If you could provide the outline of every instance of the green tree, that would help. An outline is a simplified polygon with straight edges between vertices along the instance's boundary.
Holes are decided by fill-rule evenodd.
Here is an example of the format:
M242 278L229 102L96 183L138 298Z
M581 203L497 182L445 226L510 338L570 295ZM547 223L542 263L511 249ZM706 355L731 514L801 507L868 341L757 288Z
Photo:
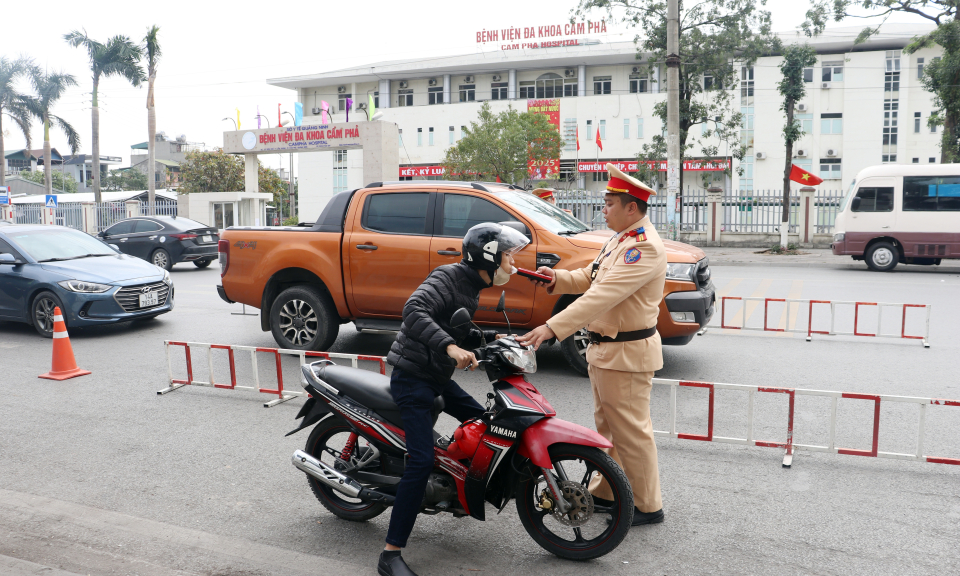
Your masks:
M471 180L496 179L509 184L524 183L529 176L528 163L531 159L540 162L558 158L563 141L556 127L551 124L545 115L519 111L511 107L497 114L493 113L488 103L484 103L479 112L477 120L472 122L464 137L459 140L456 145L448 148L442 163L445 167L447 179Z
M31 148L31 140L30 131L32 118L27 104L28 96L18 92L15 85L20 79L28 76L33 66L32 61L24 57L14 60L10 60L5 57L0 57L0 186L5 185L5 171L2 163L5 156L4 131L3 124L4 116L13 121L26 140L26 149Z
M783 130L786 151L783 181L783 205L780 235L781 240L780 244L783 248L787 247L787 236L789 225L790 197L790 175L792 167L793 145L804 134L800 121L794 118L795 108L796 103L805 96L806 90L803 75L804 68L812 66L816 63L816 51L807 44L787 46L781 50L783 59L779 65L782 76L781 80L778 84L778 91L784 99L780 109L785 112L786 120Z
M830 20L838 22L848 18L867 19L880 19L878 24L864 27L858 35L855 42L862 43L879 32L882 25L892 14L911 14L937 26L933 31L917 38L903 50L907 53L912 53L922 48L938 45L944 49L943 57L926 65L921 82L926 90L933 94L935 110L928 122L929 126L943 126L941 138L941 163L957 162L960 158L960 30L956 19L960 10L960 3L956 0L814 0L800 28L810 37L821 34Z
M180 165L181 183L177 191L181 193L196 193L245 190L244 163L243 156L226 154L220 148L211 152L192 151L186 153L185 159ZM259 192L272 194L275 202L279 203L286 194L286 184L275 172L259 163L258 173Z
M78 189L76 181L71 174L66 174L59 171L52 171L52 184L53 192L70 193L76 193ZM45 176L44 172L22 171L18 175L25 180L31 181L40 184L44 184L45 180Z
M147 65L147 76L148 88L146 105L148 113L148 171L146 175L148 179L148 192L149 214L153 216L155 209L155 175L156 167L155 158L156 124L155 95L154 91L158 65L161 54L161 50L158 40L159 27L155 25L148 29L143 41L143 51L146 55Z
M48 73L34 66L30 72L30 78L35 94L26 100L26 104L31 116L41 121L44 127L44 165L46 193L52 194L52 169L51 154L50 131L51 125L55 125L67 136L67 140L72 153L77 154L80 144L80 136L70 123L52 112L53 108L69 87L78 85L75 76L63 73Z
M90 38L86 33L75 30L63 36L67 43L74 47L82 47L87 50L92 74L92 132L91 136L92 148L92 169L93 189L96 202L100 203L100 144L98 95L101 78L117 76L127 79L133 86L138 87L145 78L144 72L139 64L142 50L127 37L120 35L112 37L104 44Z
M116 191L141 190L148 189L148 175L135 168L123 170L111 170L103 181L103 190Z
M737 161L744 159L749 144L741 141L740 133L743 116L738 109L741 103L735 90L740 80L740 68L754 63L759 56L769 52L773 44L770 13L759 8L766 0L702 0L698 2L680 2L679 21L679 74L680 80L679 103L681 161L694 147L699 147L702 156L708 159L717 158L722 142ZM594 10L605 11L610 18L636 29L637 60L646 60L645 69L649 72L668 60L667 47L667 2L663 0L580 0L579 6L571 11L572 18L586 17ZM660 134L652 138L652 144L644 145L638 155L641 167L646 160L662 160L666 158L666 138ZM653 112L666 126L667 108L665 99L655 104ZM638 172L638 177L648 182L656 182L656 170L645 168ZM698 137L692 128L706 123ZM744 99L753 97L752 93L743 95ZM660 92L666 92L665 86L660 86ZM683 173L681 169L681 190L683 185Z

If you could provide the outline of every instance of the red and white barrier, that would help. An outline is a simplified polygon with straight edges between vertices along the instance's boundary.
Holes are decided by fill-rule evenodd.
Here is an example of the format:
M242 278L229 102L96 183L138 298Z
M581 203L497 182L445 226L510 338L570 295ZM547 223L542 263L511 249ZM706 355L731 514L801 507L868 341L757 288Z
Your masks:
M283 355L299 357L300 364L306 363L306 358L349 360L353 368L359 368L359 361L370 361L379 363L379 374L386 374L386 361L385 357L256 347L250 346L226 345L190 342L164 341L168 367L168 377L170 386L158 391L159 396L189 385L235 390L248 390L277 395L277 399L264 403L264 407L270 407L297 397L308 395L303 391L284 389L281 359ZM258 366L257 353L271 353L275 356L277 385L275 389L263 388L260 382ZM235 361L237 352L250 352L253 386L242 386L237 384L237 374ZM230 383L217 383L214 377L213 350L226 350L228 354L230 377ZM205 349L210 381L194 381L191 348ZM173 378L172 360L170 350L170 346L183 346L185 351L187 379L182 380Z
M875 395L804 389L762 387L743 385L684 381L655 378L652 384L670 386L670 431L654 431L655 435L683 439L785 449L783 467L791 467L795 451L801 449L813 452L825 452L838 454L923 461L933 463L960 465L960 459L925 455L923 451L927 405L950 406L960 406L960 401L955 400L887 395ZM918 440L916 452L912 454L879 451L880 411L881 402L915 403L919 406ZM837 406L840 399L868 400L874 402L874 415L872 427L872 445L870 449L839 448L835 444L837 417ZM832 398L828 446L794 443L796 396L815 396ZM756 393L776 393L785 394L789 396L788 415L785 425L786 441L770 440L756 440L753 435L754 425L754 403ZM739 390L748 393L747 422L747 438L736 438L714 435L715 393L717 389ZM708 389L707 435L683 433L677 432L677 393L680 386Z
M806 300L779 298L749 297L740 297L722 296L721 304L720 328L734 330L750 330L768 332L785 332L806 334L806 340L811 342L813 334L824 335L861 336L904 339L920 339L925 348L929 348L930 317L932 305L926 304L883 303L873 302ZM768 325L769 302L784 303L786 314L791 304L806 305L808 312L807 328L773 328ZM908 308L926 308L925 331L923 335L907 335L905 329ZM881 334L882 312L885 307L902 308L900 334ZM874 306L878 308L877 328L875 333L859 332L859 309L863 306ZM850 305L854 307L853 332L840 332L835 329L836 309L837 305ZM830 331L813 330L814 305L830 305ZM762 302L764 315L762 327L751 327L746 325L748 315L746 301ZM740 326L727 324L726 305L727 300L743 301ZM817 306L818 311L823 306Z

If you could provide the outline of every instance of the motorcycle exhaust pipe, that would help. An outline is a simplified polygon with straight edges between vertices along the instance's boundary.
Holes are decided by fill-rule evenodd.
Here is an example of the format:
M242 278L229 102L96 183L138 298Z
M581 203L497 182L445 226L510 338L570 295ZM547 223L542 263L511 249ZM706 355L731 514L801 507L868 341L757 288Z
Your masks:
M368 501L378 502L388 505L392 505L395 499L393 496L365 488L355 480L343 474L319 460L301 450L296 450L292 457L292 462L295 467L324 484L350 497Z

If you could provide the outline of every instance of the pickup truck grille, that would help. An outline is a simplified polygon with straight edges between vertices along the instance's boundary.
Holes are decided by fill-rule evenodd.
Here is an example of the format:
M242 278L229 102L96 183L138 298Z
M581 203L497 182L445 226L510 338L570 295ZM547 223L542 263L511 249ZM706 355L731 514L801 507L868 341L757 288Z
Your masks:
M698 262L696 274L697 284L699 288L709 285L711 277L711 271L709 267L709 259L705 257Z
M126 312L133 312L157 307L165 304L169 291L169 287L163 282L156 282L158 283L145 284L121 288L115 295L115 299ZM148 286L151 291L155 291L159 293L157 305L141 308L139 304L139 297Z

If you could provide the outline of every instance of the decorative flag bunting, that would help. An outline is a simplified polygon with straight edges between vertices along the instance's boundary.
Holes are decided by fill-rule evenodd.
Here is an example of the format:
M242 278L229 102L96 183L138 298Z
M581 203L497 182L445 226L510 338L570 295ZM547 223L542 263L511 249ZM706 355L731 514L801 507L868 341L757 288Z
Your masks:
M580 150L579 133L579 129L577 125L576 132L576 148L579 153Z
M346 105L346 122L349 122L349 112L352 107L353 101L350 97L345 99Z
M295 111L294 115L295 119L295 126L301 126L303 117L303 105L299 102L295 102Z
M282 125L281 105L282 104L278 103L278 127L281 127Z
M239 130L241 126L240 119L240 112L238 108L236 109L237 115L237 129Z
M376 112L375 100L374 99L373 94L368 94L368 120L372 120L374 115Z
M797 166L792 164L789 178L793 181L803 184L815 186L823 182L824 180Z
M322 124L328 124L328 116L329 104L325 101L321 101L321 120Z
M258 129L261 129L261 116L259 110L259 106L257 106L257 125Z
M598 126L596 133L596 138L595 140L597 145L601 152L603 149L599 128Z

